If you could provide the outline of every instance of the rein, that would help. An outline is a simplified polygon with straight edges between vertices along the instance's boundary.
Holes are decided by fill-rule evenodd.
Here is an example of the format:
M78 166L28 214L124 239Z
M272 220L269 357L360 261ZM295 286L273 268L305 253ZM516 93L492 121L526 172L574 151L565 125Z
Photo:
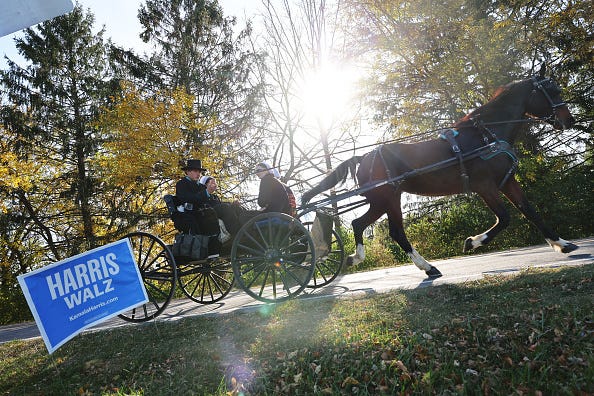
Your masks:
M550 120L554 117L551 116L549 117L544 117L526 118L517 120L501 121L492 122L486 123L482 123L482 125L487 126L500 125L504 124L525 123L536 123Z
M349 191L324 198L316 202L312 203L300 208L303 210L300 215L313 211L328 204L346 199L357 195L361 195L366 192L388 184L395 185L400 183L407 178L417 176L454 165L459 160L455 157L450 158L430 165L405 172L396 177L374 181L361 186L355 190ZM502 140L498 140L470 151L466 153L462 156L465 161L477 158L489 159L499 154L507 154L514 158L513 151L508 143ZM354 204L364 205L366 202L361 201ZM503 183L510 177L506 175Z

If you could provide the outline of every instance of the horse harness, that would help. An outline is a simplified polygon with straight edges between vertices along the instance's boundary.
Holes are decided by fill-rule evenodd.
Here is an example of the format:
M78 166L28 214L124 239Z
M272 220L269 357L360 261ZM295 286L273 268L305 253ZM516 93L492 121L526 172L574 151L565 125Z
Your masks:
M454 156L446 160L442 161L423 167L405 172L396 177L392 176L390 169L384 157L383 149L384 145L377 147L374 151L369 180L373 180L372 172L374 163L378 157L381 161L387 178L385 181L397 189L402 182L407 178L416 176L434 171L451 166L457 163L460 168L461 178L464 193L470 194L471 192L469 176L466 169L465 162L477 158L484 160L489 160L501 154L509 156L512 161L512 164L500 183L499 190L515 172L518 165L518 159L511 145L505 140L498 139L494 133L476 120L474 125L482 131L485 145L464 153L461 149L456 139L459 134L457 130L450 128L442 130L438 135L439 138L448 142L451 146ZM485 135L486 131L490 136Z
M533 91L531 92L535 93L537 89L542 93L549 103L554 112L558 108L566 105L566 102L562 101L558 103L554 103L548 91L548 90L552 84L554 87L554 82L549 78L545 78L538 80L536 76L532 76Z
M454 155L458 161L460 169L462 182L463 190L465 194L470 194L471 192L469 181L469 177L467 173L462 152L456 140L459 133L456 129L449 128L438 134L438 137L442 139L447 141L451 146Z
M465 161L479 157L483 160L489 160L501 154L505 154L509 156L512 161L512 164L499 184L497 188L501 189L516 170L519 162L517 156L510 144L506 141L498 138L494 133L478 120L474 120L475 125L482 133L485 145L476 149L472 150L468 153L463 153L458 144L455 138L460 134L457 130L450 128L444 130L438 134L438 137L446 141L450 144L455 157L459 164L461 174L461 178L464 194L470 194L471 192L468 174L464 165Z
M406 178L433 171L450 166L456 161L460 167L461 179L464 193L471 194L469 176L466 169L465 162L475 158L480 158L484 160L489 160L503 153L511 158L512 163L509 169L498 186L500 190L507 181L515 172L519 163L518 158L512 147L507 141L500 139L478 119L472 119L475 128L481 131L485 145L465 153L461 150L456 138L460 134L457 130L450 128L441 130L437 137L448 142L451 146L454 157L440 162L417 169L410 170L396 177L392 176L389 168L382 152L383 144L374 150L374 155L370 169L370 180L373 180L372 173L373 165L378 155L382 162L387 178L386 182L397 188ZM559 108L567 104L562 101L558 103L554 102L549 91L551 84L555 83L549 78L538 79L536 76L532 76L533 93L540 91L549 103L554 112Z

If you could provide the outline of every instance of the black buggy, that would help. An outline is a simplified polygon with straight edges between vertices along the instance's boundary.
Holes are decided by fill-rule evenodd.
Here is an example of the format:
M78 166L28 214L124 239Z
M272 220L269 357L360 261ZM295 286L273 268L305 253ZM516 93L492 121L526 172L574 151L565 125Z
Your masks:
M149 298L149 302L121 314L122 319L132 322L143 322L155 318L163 312L173 297L182 297L181 293L176 294L176 284L186 297L200 304L211 304L222 300L236 286L257 300L268 303L282 302L295 297L308 288L322 287L333 281L340 272L345 260L344 247L340 236L333 226L333 218L319 210L314 220L301 222L299 218L312 211L303 211L297 218L277 212L259 214L246 222L232 239L224 243L218 257L209 257L206 249L199 259L172 254L172 244L168 244L156 236L145 232L133 232L126 236L129 240ZM168 195L165 199L171 220L175 219L179 212L174 196Z

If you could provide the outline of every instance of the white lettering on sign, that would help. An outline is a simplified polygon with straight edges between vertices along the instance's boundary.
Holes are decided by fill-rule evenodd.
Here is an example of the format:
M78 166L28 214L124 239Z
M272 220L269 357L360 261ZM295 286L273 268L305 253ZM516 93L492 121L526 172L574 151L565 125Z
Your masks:
M101 256L97 259L92 259L84 263L77 264L60 272L47 276L46 281L53 301L59 297L63 297L68 307L70 308L114 290L111 286L111 281L110 277L119 273L120 268L116 261L117 257L114 253L108 253L107 255Z
M80 304L114 290L111 286L111 279L104 279L101 286L98 284L93 284L92 287L86 287L74 293L64 297L64 300L69 308L71 309Z

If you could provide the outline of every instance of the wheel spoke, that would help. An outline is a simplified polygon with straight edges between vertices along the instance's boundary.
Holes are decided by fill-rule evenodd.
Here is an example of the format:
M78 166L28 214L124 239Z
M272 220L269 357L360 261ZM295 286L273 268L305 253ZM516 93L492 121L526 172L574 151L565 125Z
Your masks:
M276 273L275 271L271 271L272 275L271 277L272 279L272 283L273 297L276 301L277 296L277 292L276 287L277 286L276 279ZM260 296L262 296L262 292L264 287L264 283L261 290Z
M173 258L169 253L167 246L157 237L147 233L141 232L134 232L126 236L130 242L130 245L142 278L145 289L149 298L149 302L119 315L123 319L134 322L140 322L152 319L162 313L169 303L174 291L177 276L176 275L175 263Z
M143 252L144 254L144 258L139 266L142 271L154 263L158 256L154 257L151 262L147 264L148 259L149 261L151 251L154 246L155 242L154 240L151 240L149 245L147 249L145 250L144 251L143 245L144 237L141 237L141 239L139 251L139 263Z
M258 250L251 247L247 245L242 244L238 244L238 248L241 248L241 252L242 254L246 254L249 253L258 256L263 254L261 253L265 250Z
M245 285L249 288L251 288L254 283L260 278L263 273L264 275L263 285L265 285L267 278L268 280L268 275L269 271L264 264L260 266L257 267L259 268L254 267L250 269L245 273L243 274L248 274L252 271L253 276L250 282L249 282Z
M151 282L145 282L145 288L151 290L147 290L147 294L151 297L151 300L154 300L154 297L159 296L164 298L162 299L167 299L167 293L166 293L160 288L155 285Z
M315 267L313 251L313 243L307 229L297 220L287 215L279 213L266 213L254 217L240 229L233 243L231 260L234 274L240 288L253 297L264 302L280 302L299 294L307 285L312 276Z

